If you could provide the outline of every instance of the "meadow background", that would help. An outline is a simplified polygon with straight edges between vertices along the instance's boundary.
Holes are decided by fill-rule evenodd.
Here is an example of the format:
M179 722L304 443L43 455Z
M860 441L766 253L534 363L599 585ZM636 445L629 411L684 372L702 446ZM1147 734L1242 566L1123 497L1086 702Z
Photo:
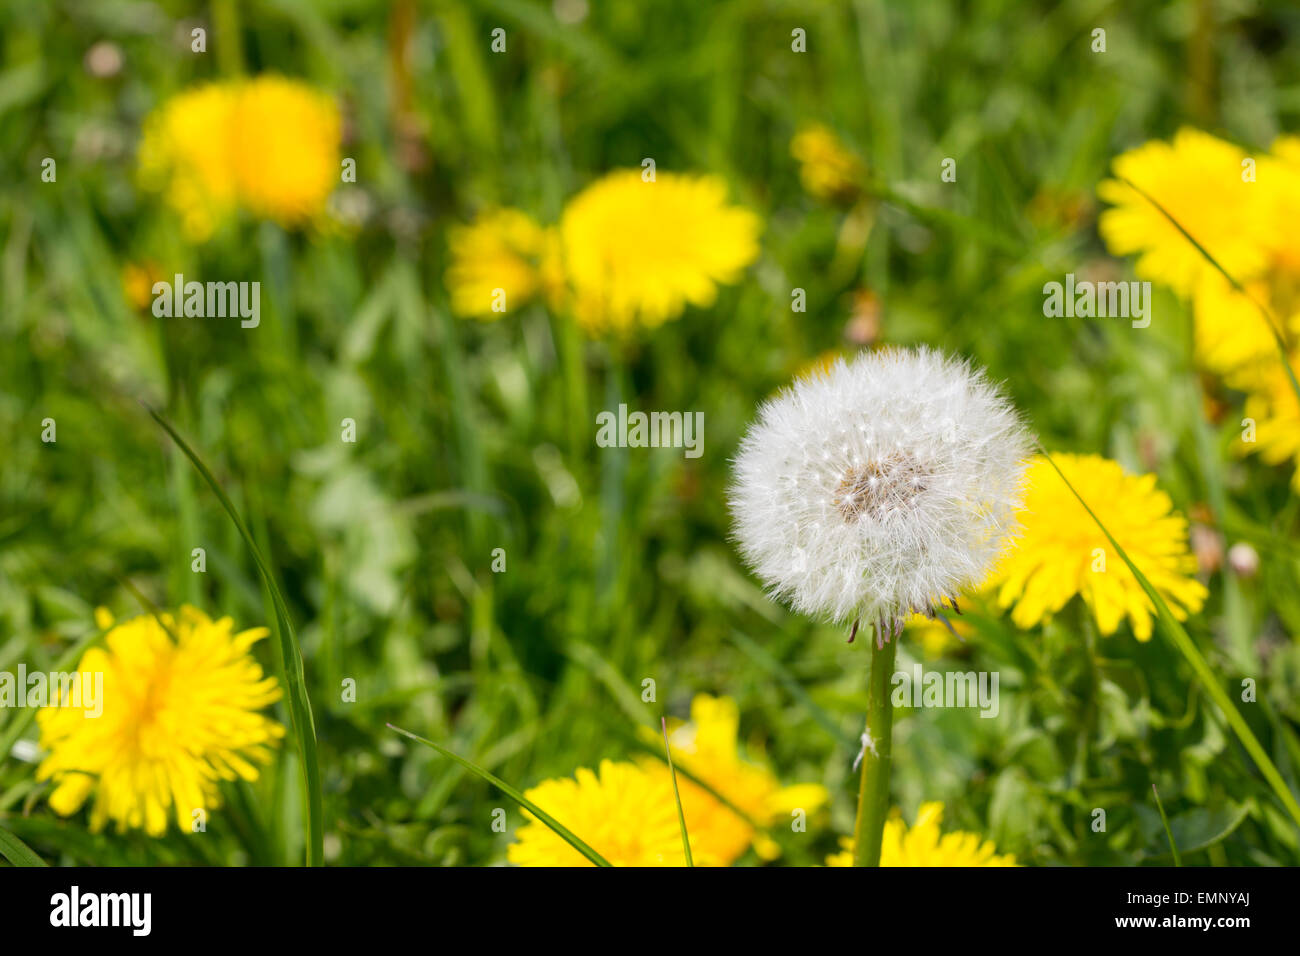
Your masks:
M1300 790L1300 514L1288 471L1233 456L1240 401L1193 368L1189 308L1157 285L1150 329L1121 320L1044 318L1042 284L1068 272L1129 279L1133 263L1108 256L1096 233L1096 188L1116 154L1189 124L1260 147L1300 125L1300 11L1291 2L686 2L261 0L202 3L4 1L0 11L0 669L47 669L94 630L95 606L129 617L144 610L123 579L163 608L188 602L251 627L275 617L248 550L210 490L140 405L157 407L213 469L271 562L301 639L319 741L327 863L354 865L500 864L511 835L491 828L496 806L518 827L520 811L484 782L385 728L388 721L440 742L521 788L634 752L637 730L687 713L696 692L727 695L739 703L742 740L786 781L823 783L832 799L802 834L772 829L786 865L820 864L852 828L857 780L851 768L866 704L867 642L790 614L766 598L728 543L728 462L758 403L827 351L921 342L972 357L1002 383L1048 449L1101 453L1158 480L1201 530L1209 602L1187 627L1231 694L1254 677L1260 700L1242 710L1294 793ZM972 637L934 660L905 638L899 664L1000 672L1001 714L907 709L896 716L893 800L910 820L923 800L945 801L945 826L979 833L1026 865L1168 864L1168 845L1150 790L1157 784L1188 864L1300 864L1298 833L1184 662L1164 638L1096 637L1077 601L1047 627L1021 633L1003 613L971 613ZM486 323L452 316L445 280L448 229L497 204L554 222L568 197L613 168L637 168L647 156L663 171L712 172L763 221L760 258L708 308L625 339L588 339L539 303ZM135 154L145 114L191 84L241 72L296 76L338 97L359 181L335 195L338 228L291 230L245 217L203 243L186 241L170 208L138 185ZM84 814L63 820L42 801L19 711L0 711L0 822L53 864L294 864L304 857L298 758L287 744L255 784L229 786L204 835L89 834ZM188 277L261 280L262 323L253 331L228 320L156 318L130 296L129 267L147 262ZM844 206L808 195L789 147L795 132L814 121L835 131L896 200ZM704 412L704 453L595 447L595 414L623 402L636 409ZM1259 572L1239 577L1213 554L1240 540L1258 549ZM86 54L104 40L121 51L120 70L95 76ZM208 29L208 52L190 53L191 27ZM191 548L206 548L208 573L191 573ZM957 182L939 181L943 157L957 158ZM57 183L40 181L42 158L57 158ZM357 421L357 443L340 442L341 419ZM807 53L791 52L791 29L807 30ZM57 444L40 442L44 418L57 420ZM490 52L493 28L507 30L507 52ZM1107 52L1089 49L1095 27L1107 30ZM806 290L807 312L790 310L793 288ZM492 549L506 549L506 572L492 573ZM1093 809L1106 809L1107 832L1092 832ZM356 680L357 702L340 699L343 679Z

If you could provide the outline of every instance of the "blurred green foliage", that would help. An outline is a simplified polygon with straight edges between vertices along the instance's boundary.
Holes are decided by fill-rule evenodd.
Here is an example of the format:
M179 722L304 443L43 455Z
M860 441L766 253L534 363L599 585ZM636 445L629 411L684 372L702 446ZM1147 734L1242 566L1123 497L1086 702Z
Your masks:
M250 556L214 498L138 403L158 407L215 470L276 569L302 640L321 749L327 859L348 865L500 862L508 836L490 827L501 796L459 768L387 731L387 720L439 741L520 787L630 752L627 737L707 691L739 700L743 738L761 745L785 782L822 781L835 801L806 834L776 833L788 864L819 863L853 825L853 746L865 707L866 648L768 602L728 545L727 462L758 403L822 351L842 347L859 292L875 294L882 342L926 343L971 356L1004 383L1048 448L1095 451L1158 476L1184 513L1224 494L1214 518L1264 556L1255 579L1211 574L1211 602L1188 626L1235 696L1245 676L1258 682L1259 703L1242 707L1294 791L1300 791L1300 544L1287 471L1233 460L1234 399L1194 373L1186 310L1163 292L1147 331L1117 321L1043 318L1041 284L1070 270L1131 268L1107 258L1095 234L1095 186L1116 153L1189 123L1259 147L1296 126L1300 105L1300 10L1284 0L1201 2L640 2L218 0L210 4L5 0L0 11L0 669L48 667L91 630L94 606L139 614L123 576L164 607L187 601L253 626L273 617ZM894 798L909 818L923 799L947 802L946 826L980 832L1028 865L1167 863L1168 846L1150 790L1157 783L1186 864L1297 864L1297 832L1175 652L1162 639L1098 638L1075 604L1042 631L1021 634L1000 616L972 613L976 636L941 666L1000 672L1002 711L905 710L896 719ZM716 303L629 343L582 342L567 320L536 307L489 325L451 318L443 285L447 227L501 203L553 222L565 199L603 172L647 158L664 170L712 171L765 220L761 260ZM244 219L200 247L183 242L173 214L136 184L134 152L143 115L173 92L242 67L305 78L340 97L346 118L344 155L357 158L355 234L300 234ZM47 860L66 863L300 862L304 829L291 746L256 784L233 786L205 836L94 835L47 809L29 762L0 753L0 819ZM930 221L887 202L860 211L855 235L842 211L804 195L788 141L809 121L828 124L902 197L965 218ZM171 273L260 279L262 326L156 319L123 296L123 269L146 260ZM619 405L705 412L705 454L594 447L595 413ZM121 51L120 71L95 77L85 58L102 41ZM208 54L189 52L191 26L210 29ZM208 574L190 573L190 551L207 548ZM489 32L506 28L508 52L491 54ZM341 419L356 419L357 444L339 442ZM957 183L939 181L942 158L957 159ZM57 420L57 444L39 441L42 419ZM57 183L39 180L45 156L58 160ZM807 290L808 312L789 310L793 287ZM807 30L808 53L790 51L793 28ZM1202 391L1228 410L1207 422ZM1095 27L1108 31L1105 54L1089 50ZM506 573L490 572L493 548L506 549ZM343 679L357 681L358 702L341 702ZM658 702L641 702L643 679L656 680ZM900 668L920 652L905 642Z

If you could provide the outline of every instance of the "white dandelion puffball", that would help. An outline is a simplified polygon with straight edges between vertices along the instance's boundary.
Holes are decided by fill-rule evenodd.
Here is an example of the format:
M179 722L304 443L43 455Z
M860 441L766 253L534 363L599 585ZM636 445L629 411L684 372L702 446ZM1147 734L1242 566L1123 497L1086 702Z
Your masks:
M983 372L924 347L871 352L800 380L761 407L737 454L730 494L735 537L746 560L776 599L787 601L796 611L842 623L866 621L875 625L878 645L913 611L933 617L938 606L983 581L1018 526L1016 517L1031 440L1014 408Z

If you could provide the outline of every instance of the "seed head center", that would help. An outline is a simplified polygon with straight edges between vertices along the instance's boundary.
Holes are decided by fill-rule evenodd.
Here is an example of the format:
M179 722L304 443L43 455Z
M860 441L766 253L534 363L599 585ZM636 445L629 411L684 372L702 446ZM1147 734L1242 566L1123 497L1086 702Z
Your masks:
M915 506L917 500L926 487L928 473L914 457L905 453L896 453L848 469L837 486L833 503L847 523L853 523L865 516L879 520L894 509L909 509Z

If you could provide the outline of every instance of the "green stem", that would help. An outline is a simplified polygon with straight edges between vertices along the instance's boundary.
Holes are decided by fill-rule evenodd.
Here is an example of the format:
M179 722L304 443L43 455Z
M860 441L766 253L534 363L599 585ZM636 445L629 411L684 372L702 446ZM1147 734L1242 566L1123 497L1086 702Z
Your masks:
M883 829L890 807L889 785L892 759L892 723L893 717L890 688L897 647L897 639L873 648L868 698L868 711L866 728L871 744L864 752L861 767L860 790L854 836L854 866L879 866Z
M211 8L213 33L208 39L208 43L215 45L218 63L221 75L227 78L238 78L244 74L244 61L242 49L242 37L238 4L238 0L215 0Z

